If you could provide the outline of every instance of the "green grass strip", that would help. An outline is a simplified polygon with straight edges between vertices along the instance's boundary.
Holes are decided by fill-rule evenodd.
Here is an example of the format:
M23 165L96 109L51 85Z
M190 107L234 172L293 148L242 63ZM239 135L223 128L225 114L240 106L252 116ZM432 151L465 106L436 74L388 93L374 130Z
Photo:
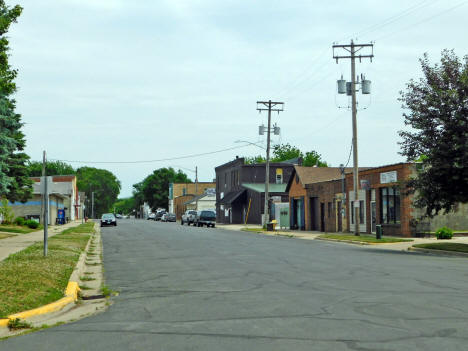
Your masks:
M93 231L93 223L87 223L49 238L48 257L43 257L43 243L38 243L12 255L0 263L0 318L5 318L11 314L39 307L62 298L72 272Z
M431 243L419 244L413 245L413 247L437 250L453 251L458 252L468 253L468 244L458 243L449 243L443 242L445 243Z
M406 239L391 237L382 237L382 239L376 239L375 236L367 235L362 235L358 236L352 235L330 234L323 234L319 236L319 238L330 239L361 242L372 243L388 243L405 242L409 242L414 241L410 239Z
M30 228L26 226L6 225L0 225L0 232L5 232L14 233L25 234L41 230L44 227L41 225L35 229Z
M255 228L247 227L243 227L245 228L241 228L241 231L250 232L257 232L259 233L267 231L261 227Z

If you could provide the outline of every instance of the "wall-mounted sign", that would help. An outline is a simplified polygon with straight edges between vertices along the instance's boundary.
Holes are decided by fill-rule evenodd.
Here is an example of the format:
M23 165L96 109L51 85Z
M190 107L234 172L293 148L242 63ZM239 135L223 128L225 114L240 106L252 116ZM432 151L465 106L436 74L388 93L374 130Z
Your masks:
M361 179L360 181L361 189L364 190L369 190L370 188L370 182L369 180L365 180Z
M380 183L383 184L397 182L397 171L392 171L388 172L380 173Z
M272 202L277 203L279 202L280 204L281 200L281 196L272 196L270 197L272 201Z

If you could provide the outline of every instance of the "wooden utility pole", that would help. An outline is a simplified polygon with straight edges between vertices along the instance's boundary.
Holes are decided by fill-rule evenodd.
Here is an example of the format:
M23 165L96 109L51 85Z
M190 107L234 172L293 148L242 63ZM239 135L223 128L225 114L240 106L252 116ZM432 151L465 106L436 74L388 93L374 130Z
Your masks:
M273 111L280 112L284 110L284 102L273 102L270 100L268 101L257 101L257 109L259 112L264 111L268 111L267 141L266 159L265 182L265 193L264 212L263 227L269 222L269 171L270 149L270 145L271 123L271 112ZM259 106L265 106L268 108L260 107ZM276 108L272 107L279 106Z
M359 192L358 179L359 175L358 166L357 130L357 109L356 92L357 90L356 85L360 83L356 82L355 63L355 59L359 57L360 63L362 58L369 58L372 62L373 54L373 44L355 44L352 39L350 45L333 45L333 57L338 64L338 59L351 59L351 85L352 107L352 121L353 143L353 178L354 200L354 208L351 210L354 211L354 233L356 236L360 236L359 223L360 225L359 210L360 206L359 197ZM349 55L341 56L335 55L335 49L342 49L350 53ZM371 48L371 53L366 55L357 55L355 54L364 48Z

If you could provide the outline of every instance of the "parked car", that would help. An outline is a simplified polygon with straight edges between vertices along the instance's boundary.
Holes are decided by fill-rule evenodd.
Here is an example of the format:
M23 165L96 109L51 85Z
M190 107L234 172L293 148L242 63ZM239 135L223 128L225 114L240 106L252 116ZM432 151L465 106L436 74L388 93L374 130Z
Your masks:
M216 219L216 215L215 211L209 210L203 210L201 211L197 211L197 213L194 221L194 225L198 225L196 226L201 227L205 225L208 227L215 227Z
M117 219L121 219L124 217L120 214L116 214L115 216Z
M193 210L187 210L182 216L181 221L181 225L184 225L182 224L187 223L187 225L190 225L192 223L194 223L195 218L197 214L197 211Z
M168 213L164 213L161 218L161 222L167 222L167 219Z
M150 220L155 220L156 214L155 213L151 213L149 214L147 219Z
M160 221L162 217L166 212L164 211L160 211L156 213L154 220L156 221Z
M103 214L100 221L100 226L102 227L108 225L118 226L117 225L117 221L115 216L111 213L105 213L107 214Z
M166 221L169 222L176 222L176 215L172 213L168 213L166 217Z

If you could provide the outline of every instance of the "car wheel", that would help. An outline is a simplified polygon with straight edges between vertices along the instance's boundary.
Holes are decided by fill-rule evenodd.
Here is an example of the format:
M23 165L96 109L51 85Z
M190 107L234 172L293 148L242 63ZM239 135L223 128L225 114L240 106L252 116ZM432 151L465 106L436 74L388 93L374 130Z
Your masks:
M117 226L117 223L115 223L114 226Z
M182 219L181 221L181 225L185 224L184 223Z

